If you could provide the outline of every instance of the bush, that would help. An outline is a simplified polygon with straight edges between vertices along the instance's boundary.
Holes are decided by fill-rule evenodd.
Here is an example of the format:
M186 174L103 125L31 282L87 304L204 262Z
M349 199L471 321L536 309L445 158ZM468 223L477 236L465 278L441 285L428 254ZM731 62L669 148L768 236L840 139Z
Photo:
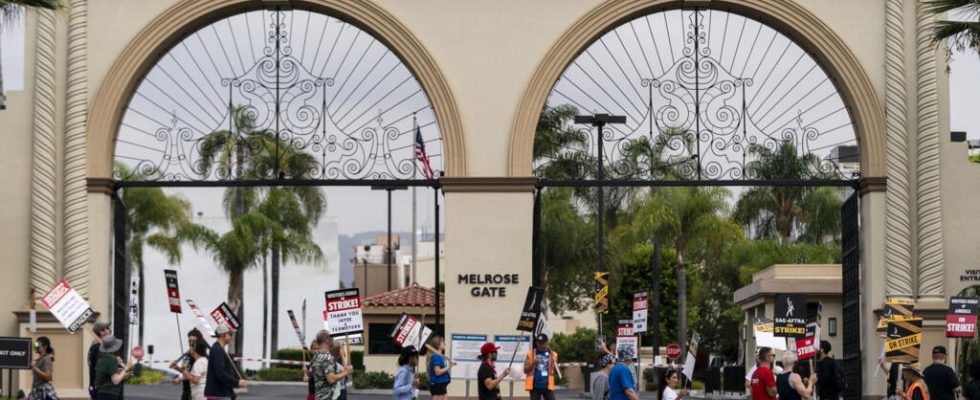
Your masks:
M421 390L428 390L429 388L429 379L428 374L423 372L419 372L416 376L420 383L418 388Z
M556 333L551 341L551 348L559 354L560 362L581 362L594 363L596 360L595 344L596 331L593 329L578 327L573 334L569 335L560 333Z
M136 377L137 376L132 377L126 381L127 384L140 385L146 385L162 383L166 380L166 376L165 372L146 368L141 371L140 376Z
M276 359L295 361L304 361L304 350L291 348L286 348L284 349L279 349L276 354ZM272 364L275 368L281 368L299 370L301 369L301 365ZM306 360L309 361L310 354L306 352Z
M379 372L373 371L371 372L366 372L359 374L355 374L353 381L354 388L359 389L392 389L394 382L394 378L392 375L385 372Z
M302 370L287 368L275 367L273 368L261 369L257 371L257 376L260 381L284 381L293 382L302 381L303 375Z
M351 365L354 370L358 370L362 371L365 370L364 363L363 364L364 358L364 351L351 351L350 354L351 361Z

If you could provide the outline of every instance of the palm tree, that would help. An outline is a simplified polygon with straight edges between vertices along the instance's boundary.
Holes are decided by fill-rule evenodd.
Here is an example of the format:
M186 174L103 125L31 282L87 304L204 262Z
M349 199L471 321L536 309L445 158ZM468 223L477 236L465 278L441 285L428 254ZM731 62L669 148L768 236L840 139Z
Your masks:
M980 54L980 0L922 0L922 4L927 12L934 14L941 14L960 11L971 20L965 21L953 21L949 20L937 21L933 35L933 42L940 42L948 39L951 43L950 50L955 49L962 52L968 48Z
M49 9L57 11L63 9L65 6L62 0L0 0L0 30L4 29L19 15L24 7L31 8ZM0 110L6 109L6 98L3 83L2 67L0 67Z

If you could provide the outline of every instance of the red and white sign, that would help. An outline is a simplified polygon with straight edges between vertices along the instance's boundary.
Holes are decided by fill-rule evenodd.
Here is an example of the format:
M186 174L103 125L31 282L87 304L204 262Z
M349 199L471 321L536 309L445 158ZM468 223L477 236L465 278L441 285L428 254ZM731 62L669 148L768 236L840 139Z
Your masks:
M977 311L980 298L972 297L951 297L950 304L946 322L946 337L967 338L974 338L976 334Z
M617 349L632 348L634 355L638 354L638 337L634 335L634 331L632 323L632 320L627 319L619 320L616 338Z
M431 329L427 327L415 318L403 313L389 336L391 337L396 344L402 347L410 346L414 346L419 350L428 340L432 333Z
M205 316L197 306L191 299L187 299L186 301L191 310L195 317L199 322L200 327L203 329L208 336L213 336L215 332L212 326Z
M240 322L226 303L222 302L219 306L211 312L211 316L215 321L219 327L223 324L225 324L233 330L238 330L240 327Z
M356 288L331 291L325 293L326 305L326 309L323 314L326 328L333 336L345 335L355 333L359 333L363 331L363 321L359 291L360 290Z
M132 351L132 355L134 359L141 360L144 356L144 351L142 347L137 345L137 346L133 347Z
M670 343L666 349L667 357L672 360L678 360L681 354L681 348L679 344L675 343Z
M168 301L169 301L170 311L176 313L182 313L182 311L179 292L177 271L173 270L164 270L167 289Z
M642 291L633 294L633 319L632 321L634 334L635 333L647 332L647 321L649 304L647 291Z
M87 302L63 279L46 294L42 297L41 301L59 321L70 333L76 333L81 327L94 313Z
M795 344L798 360L804 360L812 358L816 356L819 345L820 337L820 329L816 322L808 322L806 328L806 333L804 338L798 339L795 340Z

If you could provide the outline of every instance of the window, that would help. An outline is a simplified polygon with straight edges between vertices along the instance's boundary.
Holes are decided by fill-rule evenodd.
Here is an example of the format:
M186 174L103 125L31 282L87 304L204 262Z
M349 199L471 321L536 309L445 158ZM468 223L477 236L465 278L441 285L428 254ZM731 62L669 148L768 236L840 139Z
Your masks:
M368 325L368 353L373 355L386 354L400 354L400 349L389 336L395 324L385 323L373 323Z

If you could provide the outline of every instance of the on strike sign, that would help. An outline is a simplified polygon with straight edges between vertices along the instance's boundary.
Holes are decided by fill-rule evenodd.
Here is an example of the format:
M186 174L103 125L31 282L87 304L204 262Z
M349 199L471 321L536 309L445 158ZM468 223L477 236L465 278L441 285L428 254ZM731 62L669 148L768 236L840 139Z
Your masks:
M325 292L326 306L326 310L324 311L325 325L332 336L345 335L355 333L359 333L363 331L363 322L360 298L358 288L344 289Z
M64 279L57 284L42 298L42 302L59 321L70 333L76 333L81 327L94 313L88 304Z
M168 301L169 301L170 311L176 313L182 313L178 284L177 271L173 270L164 270L167 289Z
M227 324L227 326L234 330L238 330L240 327L240 321L234 314L228 305L223 301L219 306L211 312L211 316L219 327L223 324Z
M978 305L980 302L980 298L974 297L951 297L946 322L946 337L970 338L974 338L976 334L976 328Z
M648 293L644 291L633 293L633 319L632 321L634 333L647 332L647 321L649 304L648 297Z
M425 326L416 319L403 313L398 321L389 335L394 341L398 345L402 347L411 346L415 346L418 351L426 344L432 333L431 329Z
M198 307L191 299L187 299L186 301L191 310L195 317L199 322L201 327L205 332L209 336L214 336L215 332L214 329L205 317Z
M815 357L817 352L818 346L820 339L819 335L820 331L817 322L809 322L806 326L806 333L804 338L795 340L797 356L798 356L798 360L805 360Z

